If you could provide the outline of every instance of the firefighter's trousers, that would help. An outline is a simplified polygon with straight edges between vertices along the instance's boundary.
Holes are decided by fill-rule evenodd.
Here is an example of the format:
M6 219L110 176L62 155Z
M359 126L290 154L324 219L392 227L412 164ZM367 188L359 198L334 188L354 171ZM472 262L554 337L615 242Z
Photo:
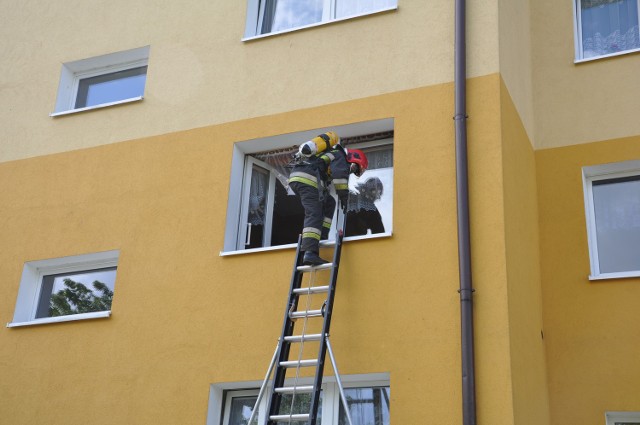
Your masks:
M325 188L319 189L310 185L298 182L291 182L290 186L294 192L300 196L302 205L305 211L305 215L302 236L301 250L306 251L319 252L319 241L322 239L327 239L329 232L336 204L335 200ZM321 200L320 191L323 191Z

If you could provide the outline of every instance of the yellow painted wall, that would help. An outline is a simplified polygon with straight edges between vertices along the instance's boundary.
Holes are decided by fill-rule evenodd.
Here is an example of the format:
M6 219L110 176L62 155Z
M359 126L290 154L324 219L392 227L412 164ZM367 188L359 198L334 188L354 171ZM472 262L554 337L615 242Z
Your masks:
M503 176L505 228L505 241L509 323L510 361L512 376L514 423L520 425L539 425L550 424L546 361L543 338L542 297L540 282L539 225L535 154L506 86L501 87L501 119L503 158Z
M0 146L0 162L83 148L230 122L448 82L453 79L453 3L446 0L434 0L426 7L422 0L401 0L395 11L242 43L246 16L246 0L228 2L197 0L178 2L150 0L136 3L135 7L125 0L70 1L62 7L31 0L3 0L0 5L3 24L0 30L0 50L4 59L0 64L0 96L8 103L0 119L4 142ZM62 63L148 45L151 49L144 102L76 115L52 118ZM476 76L497 72L497 11L494 0L481 0L470 5L469 46L469 73Z
M587 425L603 425L605 411L640 411L640 361L640 329L637 318L640 295L640 278L602 280L590 282L588 278L590 270L585 218L582 175L582 167L592 165L636 159L640 156L640 137L631 137L576 146L536 151L540 223L540 250L546 347L549 373L549 385L552 425L575 423Z
M331 333L342 374L389 372L391 377L392 423L432 423L445 417L460 422L459 310L456 237L452 86L447 84L295 112L0 164L0 216L4 222L0 230L0 313L8 323L12 318L23 262L114 249L121 251L111 319L7 329L0 332L0 363L3 379L0 388L0 417L14 425L40 423L45 416L49 424L121 423L200 424L205 420L210 383L262 379L276 341L289 282L292 249L226 257L217 255L222 247L233 142L259 137L386 117L395 118L394 233L390 238L346 243ZM487 252L477 262L478 287L486 287L478 301L479 375L482 379L479 417L495 424L511 424L503 383L508 383L507 363L495 360L508 358L505 300L496 304L505 282L496 283L494 270L505 265ZM494 169L476 167L471 173L492 195L472 199L475 207L486 212L474 222L479 238L486 237L483 220L494 220L489 211L502 189L493 183ZM496 76L471 82L470 91L476 100L469 106L485 119L497 108ZM470 129L474 141L494 141L496 121ZM500 162L500 156L477 145L472 154ZM501 241L499 234L489 232L490 239Z

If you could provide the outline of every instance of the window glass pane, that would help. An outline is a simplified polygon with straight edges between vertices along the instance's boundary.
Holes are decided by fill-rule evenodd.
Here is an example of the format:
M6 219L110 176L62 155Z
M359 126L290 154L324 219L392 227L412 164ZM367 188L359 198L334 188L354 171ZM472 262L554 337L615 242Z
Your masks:
M107 269L43 276L42 288L36 318L51 317L110 310L115 286L116 267Z
M280 0L273 2L272 11L271 24L270 28L264 24L269 22L269 11L265 9L268 9L270 1L265 8L263 26L263 33L274 32L294 28L319 22L321 22L323 13L323 0Z
M296 394L294 398L292 394L283 394L279 414L302 414L310 412L311 398L311 394L307 393L305 394ZM323 391L321 391L318 409L317 423L322 424L322 407ZM294 422L297 424L306 425L310 422Z
M250 234L246 248L254 248L263 246L263 240L265 224L266 204L268 199L269 181L269 171L253 164L249 197L248 227Z
M599 56L633 49L640 48L638 20L638 0L581 0L581 18L583 54L584 58Z
M349 408L349 413L354 424L369 425L389 425L390 421L389 406L390 387L375 387L373 388L359 388L345 389L345 394ZM339 421L339 425L348 425L347 417L342 404L340 402Z
M607 273L640 270L640 257L638 253L640 249L640 175L635 177L606 180L594 181L592 186L596 228L597 246L600 272Z
M250 418L258 396L248 396L246 397L233 397L231 403L228 425L249 425L248 421ZM251 424L252 425L257 425L258 421L257 414Z
M350 177L349 182L350 193L348 206L347 227L344 236L358 236L391 232L392 227L393 205L393 149L391 145L377 148L363 149L369 162L369 167L360 178Z
M131 98L144 95L147 67L143 66L137 68L81 79L79 83L78 92L76 100L75 108L87 107Z
M391 7L396 6L398 0L337 0L336 5L336 18L340 18L350 16L371 12Z

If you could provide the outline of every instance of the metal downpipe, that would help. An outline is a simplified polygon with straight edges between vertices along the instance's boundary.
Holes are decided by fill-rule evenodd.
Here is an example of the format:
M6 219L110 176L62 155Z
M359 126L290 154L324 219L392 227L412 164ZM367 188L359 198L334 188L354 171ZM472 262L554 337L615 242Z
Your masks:
M475 373L473 315L473 293L471 273L468 179L466 109L466 8L465 0L455 0L455 43L454 56L455 116L456 172L458 239L459 270L460 280L461 333L463 425L476 425Z

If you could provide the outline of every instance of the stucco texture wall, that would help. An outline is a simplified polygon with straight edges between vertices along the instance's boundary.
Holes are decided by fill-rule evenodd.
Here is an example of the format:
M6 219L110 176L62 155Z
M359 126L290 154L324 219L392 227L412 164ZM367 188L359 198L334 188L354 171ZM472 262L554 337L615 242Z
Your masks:
M9 423L84 424L130 423L145 424L203 424L206 416L210 383L261 379L264 374L278 335L289 282L293 251L286 250L228 257L217 255L222 248L232 149L234 141L322 126L396 116L395 233L390 239L349 243L344 249L341 283L334 312L332 342L343 374L391 372L393 422L410 423L423 419L425 403L432 407L427 414L435 418L456 410L458 360L456 298L455 228L450 110L451 86L438 86L431 89L367 99L310 110L1 164L2 190L0 197L2 259L1 263L0 311L7 322L12 315L23 262L112 249L121 249L112 315L110 319L10 329L0 332L0 363L2 370L0 417ZM417 145L428 152L434 166L425 167L414 150ZM418 264L430 270L426 277L416 269ZM439 182L431 187L413 184L417 182ZM424 247L427 236L433 242Z
M62 7L35 1L0 1L4 24L0 30L0 51L5 59L0 64L0 94L5 108L0 120L4 140L12 142L0 144L0 162L54 153L214 125L448 82L453 77L453 3L443 0L432 1L426 8L421 0L401 0L397 10L247 42L242 41L246 16L246 1L220 2L194 0L184 3L150 1L138 2L134 8L125 0L71 1ZM115 107L100 111L53 118L49 117L54 107L62 63L150 45L149 65L144 100L137 104ZM497 72L497 11L494 0L483 0L470 5L469 44L469 71L472 77Z
M532 56L532 66L535 120L534 139L536 150L640 135L640 122L637 118L638 100L640 93L640 80L636 77L640 62L640 55L636 53L577 64L575 63L573 13L572 8L575 2L569 1L540 0L531 2Z
M640 279L634 278L589 281L590 268L586 229L582 174L582 167L592 165L636 159L640 154L640 138L634 137L540 151L536 152L541 237L541 274L550 399L552 424L579 423L587 425L603 424L605 411L640 411L640 391L637 384L640 379L640 329L637 325L638 301L640 297Z
M514 419L514 423L520 425L540 425L549 424L549 401L545 352L543 337L542 298L540 277L539 228L535 153L505 83L501 87L501 120L503 153L502 157L505 219L505 247L507 264L509 325Z

